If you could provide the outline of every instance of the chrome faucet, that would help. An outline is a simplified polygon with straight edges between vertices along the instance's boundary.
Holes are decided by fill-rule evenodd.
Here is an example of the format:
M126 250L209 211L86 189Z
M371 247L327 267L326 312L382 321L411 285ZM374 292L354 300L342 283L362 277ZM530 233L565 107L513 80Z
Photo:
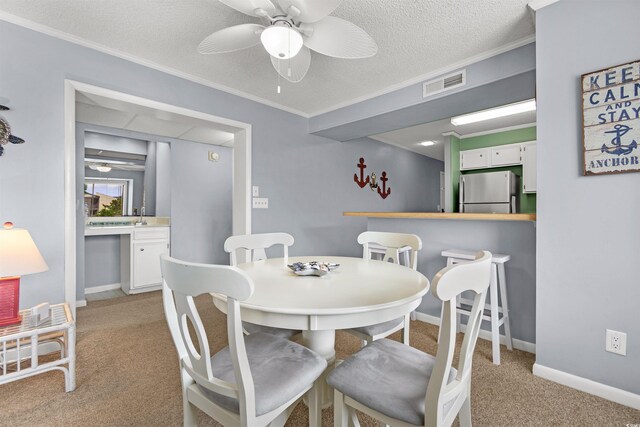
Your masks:
M147 225L147 222L143 220L143 217L145 213L145 209L144 204L141 208L141 212L140 217L135 223L136 226Z

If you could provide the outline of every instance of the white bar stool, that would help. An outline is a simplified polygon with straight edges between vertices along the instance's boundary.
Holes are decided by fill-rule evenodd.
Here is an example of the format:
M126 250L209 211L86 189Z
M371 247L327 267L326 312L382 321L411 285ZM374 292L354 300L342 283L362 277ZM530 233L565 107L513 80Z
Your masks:
M484 314L482 319L491 321L492 350L493 364L500 365L500 338L499 329L501 325L504 325L506 345L509 350L513 349L510 327L508 303L506 285L506 278L504 264L511 259L509 255L493 253L492 262L490 288L490 303L485 305L485 310L488 310L489 314ZM449 249L441 252L442 256L447 257L447 266L454 264L467 262L475 259L475 252L473 251L454 249ZM456 306L458 315L457 323L459 328L462 314L469 316L471 311L463 307L472 305L472 301L459 296Z
M370 258L375 259L382 260L387 248L381 245L374 243L369 243ZM403 261L403 265L407 266L411 266L410 258L411 246L404 246L398 249L398 253Z

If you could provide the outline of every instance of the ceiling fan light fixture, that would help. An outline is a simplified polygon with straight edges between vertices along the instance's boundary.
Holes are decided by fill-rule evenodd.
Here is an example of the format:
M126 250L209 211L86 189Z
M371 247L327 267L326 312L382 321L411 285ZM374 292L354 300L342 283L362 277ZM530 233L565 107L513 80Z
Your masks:
M293 29L288 24L284 23L279 25L275 24L265 29L262 33L260 38L263 45L270 55L279 59L288 59L297 55L303 45L303 39L299 32Z

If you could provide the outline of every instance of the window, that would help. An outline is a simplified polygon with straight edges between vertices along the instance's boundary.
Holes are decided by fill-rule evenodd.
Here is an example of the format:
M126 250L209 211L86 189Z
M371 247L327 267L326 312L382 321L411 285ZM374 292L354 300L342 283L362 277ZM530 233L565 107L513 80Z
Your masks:
M124 179L98 178L86 178L84 185L84 196L85 214L88 216L96 216L111 217L128 215L132 215L132 205L131 200L132 188L132 180Z

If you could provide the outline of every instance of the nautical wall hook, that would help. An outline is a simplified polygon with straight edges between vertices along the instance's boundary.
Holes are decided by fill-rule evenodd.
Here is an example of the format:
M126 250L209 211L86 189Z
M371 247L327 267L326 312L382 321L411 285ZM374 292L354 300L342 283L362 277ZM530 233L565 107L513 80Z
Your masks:
M380 179L382 182L382 186L377 189L378 194L384 199L388 196L389 196L391 192L391 188L386 188L386 183L388 180L386 171L383 171Z
M365 180L364 174L364 170L367 166L364 162L364 158L360 158L358 163L357 166L360 170L360 178L358 178L357 174L354 174L354 181L361 187L359 188L364 188L369 182L370 179L368 175L367 175Z
M376 192L380 195L382 199L386 199L391 193L391 187L387 188L387 182L389 179L386 171L383 171L380 179L382 187L380 185L377 181L376 173L370 173L372 174L365 177L364 170L367 166L366 165L363 157L361 157L358 164L356 165L360 171L360 175L358 178L358 173L354 174L354 182L361 188L365 188L368 184L372 191Z

